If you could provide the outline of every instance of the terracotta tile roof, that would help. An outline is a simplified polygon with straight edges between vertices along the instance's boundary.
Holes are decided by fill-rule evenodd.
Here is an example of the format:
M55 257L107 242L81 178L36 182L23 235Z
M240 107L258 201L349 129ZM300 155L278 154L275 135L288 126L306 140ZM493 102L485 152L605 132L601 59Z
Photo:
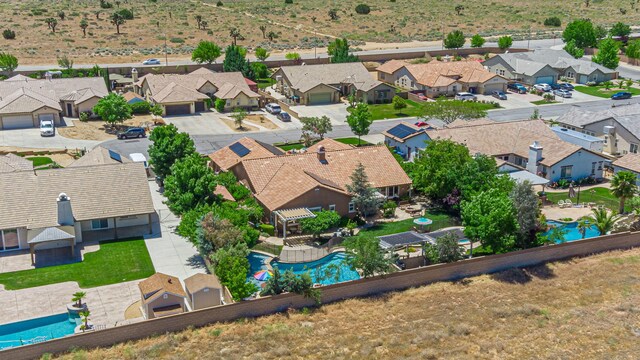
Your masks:
M387 73L388 74L392 74L399 70L403 67L410 64L409 62L402 60L391 60L386 62L380 66L376 68L376 71L381 72Z
M225 171L236 165L241 161L246 159L261 158L275 155L279 155L283 153L282 151L270 145L260 142L248 137L244 137L230 145L220 149L209 155L209 158L221 169ZM250 152L244 156L239 156L229 148L237 142L247 148Z
M101 146L97 146L97 147L88 152L83 156L70 164L66 167L91 166L108 164L129 163L133 162L128 157L118 153L114 152L114 155L119 156L120 161L112 157L108 149Z
M38 171L19 171L0 174L0 193L2 197L0 204L0 229L5 228L25 227L31 229L58 225L57 210L57 198L60 193L65 193L70 197L73 215L76 221L137 215L150 214L155 211L151 198L146 172L142 163L129 163L94 166L84 166Z
M467 126L488 125L493 124L496 122L492 120L487 118L482 118L480 119L468 120L458 119L446 125L445 127L448 128L463 127Z
M638 173L640 173L640 154L632 153L628 153L613 162L613 165Z
M482 64L477 61L454 61L448 62L432 61L428 63L420 64L411 64L405 61L399 60L391 60L377 68L376 70L384 73L393 74L404 67L409 71L419 84L430 87L442 87L451 85L457 81L465 83L483 83L499 75L490 72L485 69Z
M432 139L449 139L467 146L472 154L479 153L495 156L501 155L514 154L528 159L529 147L535 140L543 147L543 158L539 163L545 166L551 166L580 150L589 151L579 146L562 141L542 120L528 120L513 122L495 122L491 124L483 124L426 131Z
M319 161L317 152L308 152L301 154L278 156L241 161L247 176L248 182L258 200L270 209L275 210L292 200L317 187L321 187L346 194L346 185L351 183L350 177L359 163L363 164L372 186L379 188L391 186L411 184L411 181L386 147L381 145L355 148L325 152L326 163Z
M222 287L216 275L209 274L198 273L189 277L184 280L185 288L192 294L200 291L206 288L215 289L221 289Z
M146 100L144 98L137 94L131 91L128 91L122 95L124 99L128 102L134 99Z
M329 151L344 150L354 148L351 145L342 143L333 139L329 138L325 138L306 149L310 152L316 152L321 145L325 148L325 151Z
M24 158L11 153L4 155L0 155L0 173L19 171L26 171L33 170L33 162L30 161Z
M186 294L178 278L162 273L155 273L155 274L144 280L139 283L138 286L144 298L147 303L152 301L159 297L166 292L187 298Z
M221 196L223 200L230 201L235 201L234 197L232 195L225 186L218 184L214 190L213 194Z

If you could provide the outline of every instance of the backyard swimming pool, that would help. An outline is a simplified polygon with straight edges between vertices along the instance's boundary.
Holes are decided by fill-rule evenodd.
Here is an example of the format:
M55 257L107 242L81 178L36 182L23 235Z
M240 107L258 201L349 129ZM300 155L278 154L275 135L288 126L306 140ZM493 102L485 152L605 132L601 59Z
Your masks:
M346 262L346 252L335 252L315 261L300 263L281 263L275 260L270 263L273 268L277 267L282 272L290 269L296 274L300 274L309 272L313 282L325 285L360 279L358 272L352 269ZM248 257L250 264L250 273L248 280L259 286L265 282L256 280L253 276L258 271L267 269L267 264L270 257L259 253L251 252Z
M565 241L569 242L583 239L582 235L577 227L578 223L576 222L566 223L549 220L546 224L552 227L558 227L563 228L566 232L565 237ZM592 238L599 236L599 232L596 227L593 225L586 230L584 239ZM550 231L545 232L544 235L549 235Z
M63 337L74 333L76 323L70 321L67 313L55 315L0 325L0 350L6 348L14 347Z

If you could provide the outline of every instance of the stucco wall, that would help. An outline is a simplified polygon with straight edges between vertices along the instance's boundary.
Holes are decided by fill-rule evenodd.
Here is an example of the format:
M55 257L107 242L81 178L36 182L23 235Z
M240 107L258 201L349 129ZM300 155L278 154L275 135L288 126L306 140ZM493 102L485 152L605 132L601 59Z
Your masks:
M161 307L170 306L175 304L179 304L182 308L184 312L185 306L184 298L173 294L167 293L162 295L158 298L150 302L143 305L145 307L146 317L150 319L154 317L152 309ZM164 295L168 296L164 299Z
M429 139L428 135L424 134L424 135L415 136L406 140L403 144L403 142L399 142L389 137L385 137L385 145L395 148L399 148L402 152L406 154L406 160L413 160L415 157L418 150L422 150L426 147L426 143Z
M244 94L245 93L240 93L233 99L226 100L225 111L240 107L245 108L253 108L258 106L258 98L251 98Z
M595 178L603 178L604 158L585 150L581 150L564 159L550 168L550 172L548 174L548 178L552 181L558 181L561 177L561 167L572 165L572 172L571 179L574 180L580 179L591 176L592 172L592 163L596 161Z
M100 98L94 97L90 99L89 99L82 103L77 105L76 109L75 110L76 112L74 116L78 117L80 113L89 111L93 113L93 109L98 102Z
M216 289L206 288L209 290L204 289L198 292L189 295L192 310L197 310L215 306L221 305L222 294L221 293L221 289Z

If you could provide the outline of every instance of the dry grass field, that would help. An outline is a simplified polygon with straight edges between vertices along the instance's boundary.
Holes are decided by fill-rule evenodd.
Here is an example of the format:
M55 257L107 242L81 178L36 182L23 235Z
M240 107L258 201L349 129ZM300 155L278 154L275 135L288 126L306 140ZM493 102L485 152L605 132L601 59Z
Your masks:
M574 0L559 3L547 0L518 1L500 0L458 2L465 7L458 15L454 9L458 3L432 0L342 0L294 0L292 4L285 4L283 0L226 0L221 7L216 6L217 0L174 1L170 0L109 0L113 8L102 9L98 0L57 0L44 2L39 0L2 0L0 5L1 30L10 29L16 32L15 40L0 39L0 49L15 54L22 64L55 63L56 57L67 55L79 63L136 61L164 54L165 38L172 59L187 58L199 40L208 39L222 45L230 44L229 30L232 26L240 29L244 39L238 43L251 49L259 45L278 51L308 51L315 45L322 47L334 36L345 36L360 46L375 47L375 44L438 40L442 33L458 28L470 35L478 33L488 36L510 33L523 35L530 26L534 38L559 28L544 27L543 20L550 16L558 16L564 24L575 18L588 17L605 26L620 20L633 25L640 25L637 1L619 0L592 0L586 9L584 1ZM109 21L110 14L119 9L131 9L135 18L121 26L121 34L117 36L115 28ZM367 16L355 13L355 5L366 2L372 10ZM272 42L262 36L261 25L278 35ZM47 26L45 18L57 17L58 23L54 34ZM209 24L205 30L197 28L195 17L197 13ZM79 23L85 17L88 21L87 36L83 37ZM330 8L336 8L339 19L331 21L327 13ZM64 20L57 14L64 11Z
M312 359L637 359L640 348L640 249L613 252L521 270L515 269L492 275L480 276L453 283L440 283L372 298L354 299L327 305L312 311L297 311L199 328L91 351L77 350L62 357L66 359L212 359L216 358L287 359L305 358Z

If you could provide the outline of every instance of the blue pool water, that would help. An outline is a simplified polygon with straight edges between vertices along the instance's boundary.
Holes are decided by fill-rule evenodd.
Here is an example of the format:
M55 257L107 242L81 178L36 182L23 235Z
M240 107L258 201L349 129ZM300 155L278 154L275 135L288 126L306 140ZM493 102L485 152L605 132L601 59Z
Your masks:
M76 324L69 321L69 315L66 313L1 325L0 326L0 349L30 344L34 341L38 341L49 340L66 336L74 333Z
M578 222L564 223L550 220L546 222L549 226L558 227L564 228L567 232L565 236L565 241L569 242L583 239L582 235L577 227ZM584 239L592 238L599 236L599 232L595 226L592 226L586 230ZM551 230L545 232L544 235L547 235Z
M334 252L316 261L300 263L281 263L277 261L271 261L271 266L279 268L281 272L291 269L296 274L301 274L309 272L313 282L328 285L336 283L360 279L358 272L352 269L346 262L346 253L342 252ZM270 257L253 252L252 251L248 257L251 267L249 280L259 286L264 282L256 280L253 276L257 271L267 269L266 265Z

